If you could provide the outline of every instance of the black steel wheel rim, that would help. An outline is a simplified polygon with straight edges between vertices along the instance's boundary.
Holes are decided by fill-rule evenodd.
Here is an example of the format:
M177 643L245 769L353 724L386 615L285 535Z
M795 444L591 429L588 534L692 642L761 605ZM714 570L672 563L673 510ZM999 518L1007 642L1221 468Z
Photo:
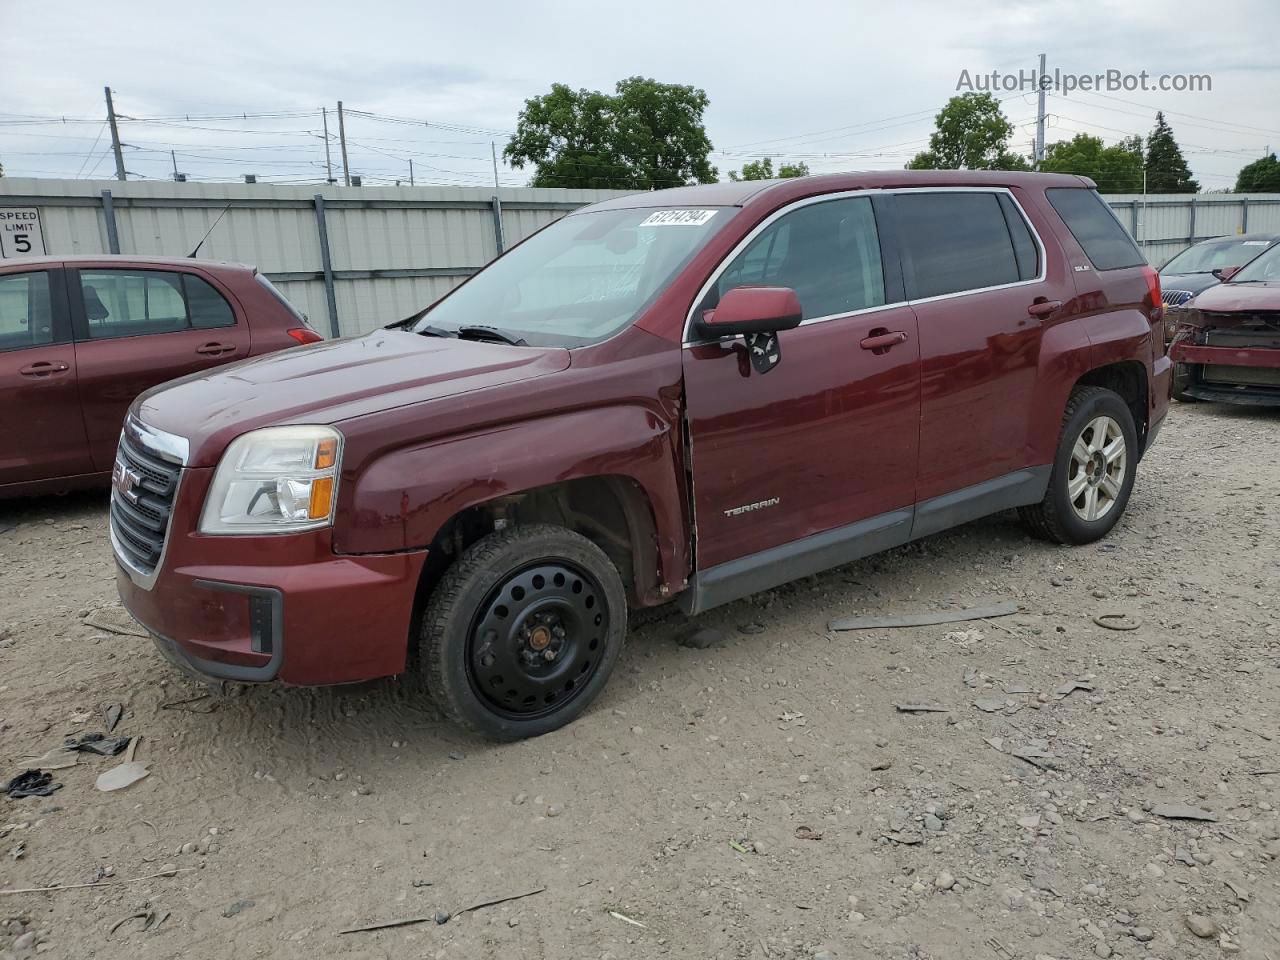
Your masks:
M492 712L505 717L528 721L557 712L581 695L603 660L610 625L608 608L603 589L596 578L571 561L556 559L531 563L508 575L486 595L473 619L466 646L466 668L472 689Z

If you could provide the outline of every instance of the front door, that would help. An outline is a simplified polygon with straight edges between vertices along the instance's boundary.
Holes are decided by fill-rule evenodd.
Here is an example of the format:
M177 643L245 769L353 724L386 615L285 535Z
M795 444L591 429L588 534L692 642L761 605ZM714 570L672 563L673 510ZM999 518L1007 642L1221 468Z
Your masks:
M721 271L697 310L713 309L723 292L740 285L788 286L797 292L805 319L800 327L780 333L781 361L764 375L755 370L742 340L692 344L684 349L684 372L696 530L696 566L700 572L798 541L811 558L831 538L813 537L873 518L905 511L906 525L896 524L904 540L915 495L919 415L919 351L915 315L903 301L895 254L883 255L872 202L866 195L802 202L766 221ZM810 571L809 565L765 577L779 583ZM839 549L820 554L839 563ZM759 590L763 583L758 577L746 587Z
M85 425L92 456L97 470L111 470L120 431L129 406L140 393L160 383L249 355L250 335L244 317L238 317L229 300L209 282L193 272L134 268L127 269L86 267L70 272L71 307L76 326L76 351Z
M77 367L65 305L66 297L61 269L0 272L0 433L0 486L93 473L88 451L77 388Z

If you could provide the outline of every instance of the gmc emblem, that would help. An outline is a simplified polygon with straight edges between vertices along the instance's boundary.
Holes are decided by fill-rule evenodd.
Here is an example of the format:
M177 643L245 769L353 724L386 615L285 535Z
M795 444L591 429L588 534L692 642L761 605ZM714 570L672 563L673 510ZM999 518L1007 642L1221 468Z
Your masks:
M143 476L132 468L117 460L113 466L111 482L114 490L122 497L130 503L136 505L139 499L139 487Z

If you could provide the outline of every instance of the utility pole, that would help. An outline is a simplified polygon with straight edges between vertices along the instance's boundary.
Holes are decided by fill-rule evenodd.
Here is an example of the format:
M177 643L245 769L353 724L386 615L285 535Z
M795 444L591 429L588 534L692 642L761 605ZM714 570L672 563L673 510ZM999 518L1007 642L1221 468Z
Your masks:
M1045 84L1046 80L1046 54L1042 53L1039 57L1039 71L1037 79L1038 94L1037 127L1035 157L1035 165L1038 170L1044 160L1045 150L1046 94Z
M124 182L127 178L122 154L122 150L113 103L111 90L109 86L104 87L107 111L107 117L110 129L116 169L116 178Z
M327 108L322 106L322 120L326 162L326 182L330 184L336 183L333 177L329 135L327 123Z
M414 163L413 159L408 159L409 169L409 179L411 187L415 186L414 177Z
M495 188L499 188L500 184L499 185L498 167L496 157L496 148L495 143L491 140L491 154L493 162L493 168Z
M176 163L176 151L170 150L173 170L173 174L175 182L178 181L179 174Z
M351 180L348 160L347 143L345 135L345 130L343 106L342 101L338 101L337 106L340 146L344 177L344 182L347 187L351 186Z

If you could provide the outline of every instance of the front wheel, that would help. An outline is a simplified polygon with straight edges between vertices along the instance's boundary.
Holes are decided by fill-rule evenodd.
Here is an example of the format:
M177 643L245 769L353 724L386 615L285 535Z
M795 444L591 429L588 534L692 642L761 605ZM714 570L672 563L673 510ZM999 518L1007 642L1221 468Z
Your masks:
M1126 506L1134 483L1137 454L1137 438L1133 415L1122 398L1112 391L1101 387L1087 386L1074 390L1065 409L1061 436L1044 499L1038 504L1020 509L1021 515L1035 535L1062 544L1085 544L1102 538L1116 525Z
M1176 362L1173 366L1172 379L1172 398L1183 403L1196 403L1198 398L1188 395L1185 391L1192 381L1192 371L1189 365Z
M601 548L578 534L558 526L542 524L511 528L490 534L469 547L448 570L432 594L423 617L420 652L429 692L448 717L483 735L500 741L542 735L566 724L580 715L603 687L621 651L626 633L626 599L621 577Z

